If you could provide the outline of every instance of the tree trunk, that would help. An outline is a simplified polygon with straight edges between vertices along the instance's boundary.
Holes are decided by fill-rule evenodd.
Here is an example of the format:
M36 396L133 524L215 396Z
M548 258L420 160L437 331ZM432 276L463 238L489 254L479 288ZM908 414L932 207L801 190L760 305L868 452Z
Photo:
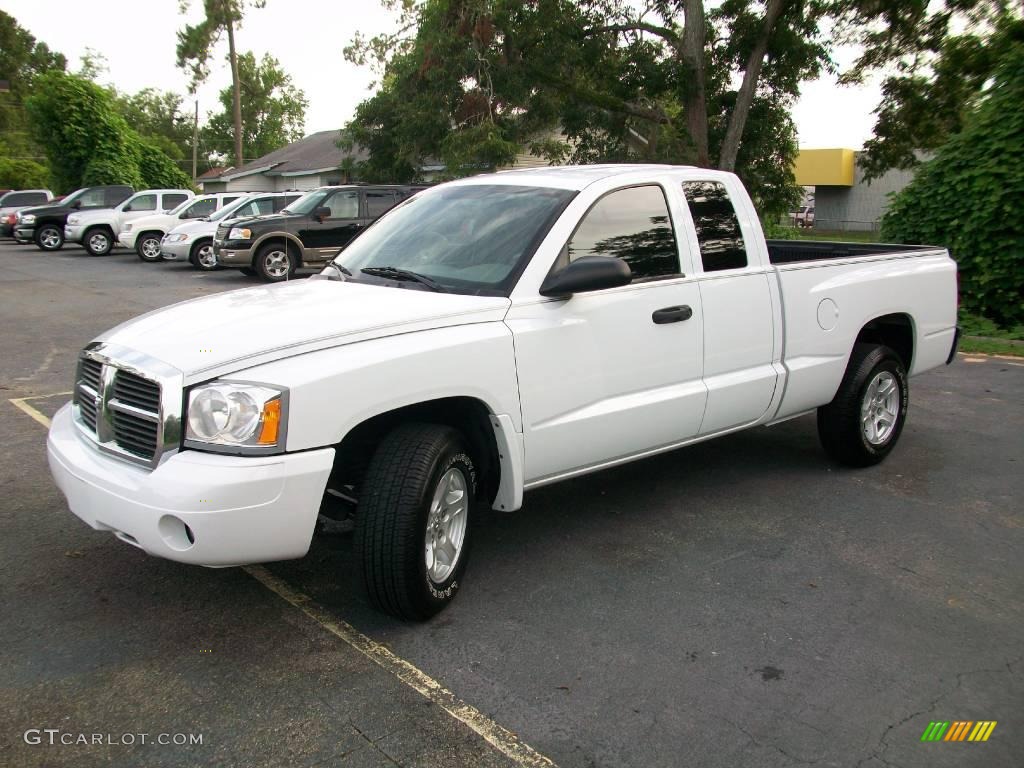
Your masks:
M702 0L684 0L684 30L681 48L679 54L691 73L693 80L686 89L684 96L684 106L687 128L695 149L695 164L701 167L710 167L704 59L705 33L705 16Z
M734 171L742 137L755 93L764 59L767 52L769 42L779 18L789 0L769 0L760 33L748 58L743 78L722 146L718 166L720 170Z
M227 15L226 24L229 48L229 56L232 75L233 97L234 139L234 151L236 168L244 165L243 153L241 108L240 101L240 86L238 62L234 38L234 21L230 14Z

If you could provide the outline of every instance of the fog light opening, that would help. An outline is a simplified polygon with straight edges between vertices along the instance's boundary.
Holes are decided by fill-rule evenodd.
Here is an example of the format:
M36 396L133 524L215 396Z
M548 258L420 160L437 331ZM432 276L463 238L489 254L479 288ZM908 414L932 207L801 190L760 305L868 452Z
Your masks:
M184 526L185 534L190 545L195 543L195 538L192 530L186 523Z
M165 544L175 551L185 551L191 548L195 543L196 537L191 528L178 518L172 515L165 515L158 521L158 531Z

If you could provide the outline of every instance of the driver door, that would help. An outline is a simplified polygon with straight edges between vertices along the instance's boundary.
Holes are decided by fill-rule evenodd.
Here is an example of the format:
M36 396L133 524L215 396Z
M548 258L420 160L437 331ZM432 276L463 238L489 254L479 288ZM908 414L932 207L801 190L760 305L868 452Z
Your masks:
M320 220L311 215L299 225L297 233L303 245L304 253L303 260L307 263L321 263L335 256L342 247L357 234L361 226L359 191L351 189L335 191L327 196L319 206L330 209L330 215Z
M702 317L698 284L681 273L679 248L664 189L656 183L614 190L601 198L589 209L560 255L556 268L588 254L620 257L629 264L634 278L629 285L573 295L567 299L546 299L523 302L511 308L506 322L513 332L523 420L527 484L539 484L677 443L698 434L707 394L702 377Z

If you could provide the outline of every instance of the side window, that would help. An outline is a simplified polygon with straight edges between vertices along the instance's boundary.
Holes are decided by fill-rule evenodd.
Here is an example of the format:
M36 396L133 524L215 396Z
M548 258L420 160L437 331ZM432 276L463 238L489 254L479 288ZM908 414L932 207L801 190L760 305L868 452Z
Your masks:
M299 195L287 195L285 196L272 198L273 204L273 212L278 212L282 210L300 197Z
M323 205L329 208L331 212L329 219L343 219L358 218L359 207L358 202L358 192L352 191L338 191L333 194L325 201Z
M225 206L238 199L241 197L237 195L235 196L228 196L224 197L221 201L221 206Z
M123 187L114 187L106 189L106 207L114 207L120 204L132 194L132 192L129 188Z
M155 211L157 208L157 196L154 194L144 194L136 197L128 202L124 209L126 212L131 211Z
M188 195L177 193L163 194L163 208L169 210L174 208L189 199ZM133 206L133 210L140 210L135 208Z
M255 209L253 215L267 215L273 213L275 210L274 203L277 198L261 198L254 201L250 206Z
M372 219L377 218L395 205L396 201L394 192L390 191L384 192L366 192L367 216Z
M622 189L611 193L600 199L588 212L576 230L563 252L563 261L567 263L585 256L597 255L622 258L629 264L635 281L679 274L678 251L665 197L660 186L650 185Z
M208 216L216 210L217 202L215 198L210 198L197 201L185 209L180 216L180 218L187 219L196 219Z
M88 209L103 208L105 205L106 194L104 189L93 189L84 193L78 200L80 209Z
M683 182L683 190L696 230L704 272L719 271L746 267L748 263L743 237L734 208L724 185L717 182Z
M43 204L49 201L45 193L25 192L19 192L7 195L4 200L4 206L26 206Z

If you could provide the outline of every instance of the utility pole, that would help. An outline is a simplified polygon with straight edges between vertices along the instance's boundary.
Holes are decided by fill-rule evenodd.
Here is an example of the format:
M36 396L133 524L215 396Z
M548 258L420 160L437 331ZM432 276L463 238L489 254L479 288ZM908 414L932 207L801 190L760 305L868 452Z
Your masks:
M198 125L199 112L198 101L196 98L195 103L194 126L193 130L192 153L192 175L194 184L197 180L197 163Z

